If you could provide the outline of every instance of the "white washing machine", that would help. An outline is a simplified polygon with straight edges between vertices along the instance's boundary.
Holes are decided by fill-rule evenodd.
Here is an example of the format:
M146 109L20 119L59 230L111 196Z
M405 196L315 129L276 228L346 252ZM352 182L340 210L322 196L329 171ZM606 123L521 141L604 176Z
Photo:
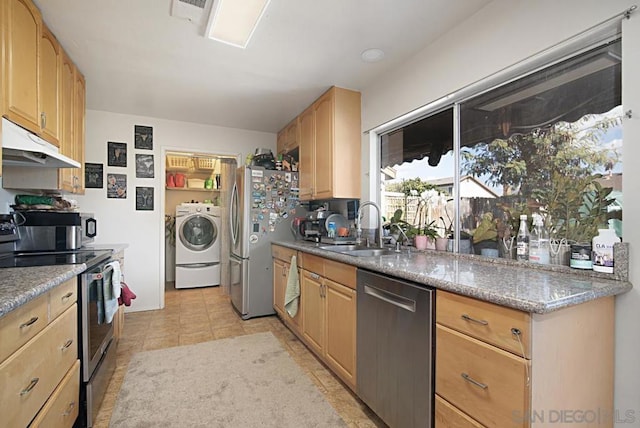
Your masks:
M220 207L211 204L191 203L184 203L176 207L176 265L175 288L188 288L214 286L220 285L220 262L221 258L220 245L221 236L220 221Z

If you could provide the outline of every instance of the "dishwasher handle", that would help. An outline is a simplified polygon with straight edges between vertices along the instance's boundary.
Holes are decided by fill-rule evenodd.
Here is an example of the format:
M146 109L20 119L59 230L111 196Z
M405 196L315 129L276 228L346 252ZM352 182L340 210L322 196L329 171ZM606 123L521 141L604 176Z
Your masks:
M416 313L416 303L415 301L385 290L384 290L365 284L364 289L365 294L369 295L376 298L389 303L402 309L412 312Z

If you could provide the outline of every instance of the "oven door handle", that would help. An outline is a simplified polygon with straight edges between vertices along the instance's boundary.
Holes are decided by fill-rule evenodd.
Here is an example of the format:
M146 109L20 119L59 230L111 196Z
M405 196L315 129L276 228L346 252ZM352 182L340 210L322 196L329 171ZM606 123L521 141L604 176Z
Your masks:
M113 266L111 265L107 265L101 272L88 274L90 280L93 281L98 280L102 280L107 273L111 271L112 273L113 269Z

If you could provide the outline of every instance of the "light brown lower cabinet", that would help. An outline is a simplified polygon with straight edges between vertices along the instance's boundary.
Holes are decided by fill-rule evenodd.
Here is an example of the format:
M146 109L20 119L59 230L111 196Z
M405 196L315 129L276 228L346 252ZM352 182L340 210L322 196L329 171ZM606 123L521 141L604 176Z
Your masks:
M286 312L279 308L279 301L284 295L289 264L279 258L287 258L282 251L275 246L271 248L274 258L274 307L285 323L348 387L355 391L356 387L356 309L357 305L356 292L356 267L304 253L298 253L298 261L301 296L297 322L293 322Z
M443 291L436 290L436 352L435 385L436 395L435 428L464 427L533 427L554 426L613 427L613 362L614 306L613 297L603 298L545 314L531 314Z
M297 251L284 247L272 245L273 267L273 305L274 309L278 315L288 327L300 335L302 323L302 302L299 298L298 305L298 311L293 318L286 311L284 305L285 296L289 275L290 268L291 264L292 256L297 255Z
M8 314L0 319L0 405L1 425L11 427L39 426L46 427L72 427L78 414L79 386L79 366L77 342L77 280L73 278Z

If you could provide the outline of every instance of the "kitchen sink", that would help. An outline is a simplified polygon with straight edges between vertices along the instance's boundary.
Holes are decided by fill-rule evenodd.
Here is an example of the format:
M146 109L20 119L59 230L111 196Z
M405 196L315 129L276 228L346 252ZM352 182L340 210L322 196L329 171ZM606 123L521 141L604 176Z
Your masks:
M333 245L329 246L324 246L318 247L321 249L334 252L357 257L367 257L387 255L398 254L400 253L391 249L381 248L368 247L360 245Z

